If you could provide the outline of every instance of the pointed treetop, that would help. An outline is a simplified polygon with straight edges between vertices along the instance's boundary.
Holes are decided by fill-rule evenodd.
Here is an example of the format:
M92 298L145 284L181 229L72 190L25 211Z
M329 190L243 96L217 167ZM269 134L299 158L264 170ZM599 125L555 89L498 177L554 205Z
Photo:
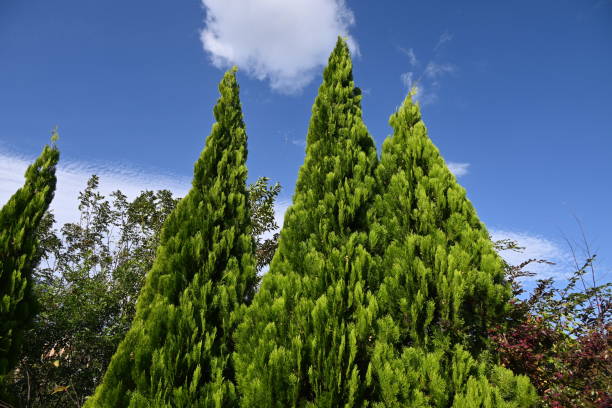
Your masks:
M409 100L410 104L412 101L412 97L416 97L419 91L418 84L417 86L416 84L412 86L410 91L409 91L407 99L410 98Z
M233 113L240 112L240 118L234 118L232 114L226 118L231 121L235 120L239 120L240 124L244 126L243 122L239 97L239 86L236 77L237 67L235 66L226 71L218 87L220 94L220 96L214 108L215 119L219 122L223 122L223 118L227 116L227 114L233 112Z
M392 127L401 133L405 133L414 127L418 123L423 121L422 119L418 102L414 102L413 99L418 92L418 86L413 86L405 98L401 106L390 116L389 123ZM418 132L416 133L426 135L426 132ZM425 127L422 122L423 130ZM401 126L402 124L406 127Z
M45 146L41 154L25 171L25 184L16 191L0 209L0 389L5 378L3 377L16 365L23 340L24 333L36 312L36 301L32 291L32 273L40 258L37 229L53 198L56 186L55 168L59 158L59 151L54 147Z
M93 408L161 406L168 407L238 407L238 399L234 378L234 364L231 356L234 351L233 334L245 305L252 299L257 281L246 182L247 138L239 98L239 89L233 68L226 72L219 86L221 95L214 108L215 122L194 168L193 186L166 219L161 234L156 258L147 276L136 306L136 314L131 328L113 356L103 380L85 406Z
M487 232L465 192L448 168L440 152L428 136L418 105L412 101L415 91L413 87L398 110L389 118L394 133L384 141L380 164L376 171L379 194L376 198L373 214L381 226L380 251L381 259L379 275L385 278L377 293L378 314L384 317L374 346L373 369L385 406L489 407L533 407L537 398L526 377L515 377L509 370L492 364L488 330L504 322L511 290L505 282L501 260L494 250Z
M345 40L339 36L334 49L329 57L327 66L324 70L323 76L324 82L330 82L337 81L341 82L344 86L349 85L344 81L352 81L352 62L349 47Z
M51 141L55 146L55 144L59 139L58 126L56 125L53 129L51 135Z
M238 331L236 361L238 382L243 398L243 407L345 407L368 406L369 344L375 333L370 322L377 306L370 288L378 283L369 281L373 261L368 252L368 219L366 215L374 192L374 171L378 162L375 145L363 121L360 103L361 93L354 83L349 49L343 38L339 38L323 74L323 80L314 103L307 136L306 155L299 171L292 204L286 212L277 251L253 303Z
M346 55L350 57L350 51L348 45L347 38L345 38L339 35L333 52L332 51L332 55L335 54L341 53Z

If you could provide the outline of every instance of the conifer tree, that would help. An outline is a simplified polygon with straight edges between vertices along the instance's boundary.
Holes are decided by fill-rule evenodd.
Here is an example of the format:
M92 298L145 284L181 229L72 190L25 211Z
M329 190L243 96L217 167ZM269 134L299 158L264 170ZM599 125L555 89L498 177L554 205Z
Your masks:
M24 331L31 321L37 308L32 292L32 273L40 258L36 232L40 222L54 196L56 181L55 171L59 158L59 152L54 144L44 148L40 156L26 169L24 186L17 191L0 210L0 383L18 360ZM55 131L52 137L53 143L58 139Z
M437 149L428 137L417 105L412 103L412 92L389 121L395 133L384 142L381 160L376 176L380 191L375 200L374 213L384 232L379 247L384 277L377 294L380 316L377 322L378 333L372 359L379 393L379 407L530 407L536 397L527 377L515 377L509 370L489 364L492 358L487 352L487 330L503 319L511 292L504 278L502 262L495 252L486 229L479 219L463 188L458 184Z
M299 173L292 204L286 213L277 251L262 284L237 333L236 371L242 407L349 407L366 406L370 377L367 349L372 337L371 323L376 311L376 304L369 281L372 262L368 249L368 224L367 211L373 195L375 167L378 161L374 143L361 118L361 92L353 84L352 65L347 44L340 37L323 73L323 81L313 106L307 138L306 157Z
M216 121L204 149L195 165L192 187L164 223L156 258L138 300L136 315L130 329L112 359L102 382L85 407L237 407L237 396L234 384L234 369L231 357L233 350L232 335L242 310L253 297L256 273L246 186L246 136L235 73L233 68L225 74L219 86L221 95L214 109Z

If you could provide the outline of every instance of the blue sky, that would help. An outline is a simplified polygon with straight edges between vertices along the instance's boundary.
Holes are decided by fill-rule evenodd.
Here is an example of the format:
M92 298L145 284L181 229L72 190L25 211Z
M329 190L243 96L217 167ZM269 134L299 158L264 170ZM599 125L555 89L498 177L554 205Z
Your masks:
M143 188L170 188L180 195L187 191L193 166L213 123L212 108L218 96L217 85L226 67L237 63L249 143L249 179L266 176L284 186L279 214L289 201L303 156L306 131L323 66L338 34L349 37L354 53L354 78L364 92L363 117L378 146L390 132L388 117L402 101L412 80L420 79L422 113L430 135L452 167L483 220L496 237L510 236L527 246L527 256L543 256L557 260L560 266L539 269L541 276L560 273L571 260L565 238L577 246L579 258L583 257L576 217L580 218L593 252L598 253L600 274L610 276L612 261L612 191L610 180L612 173L612 0L539 0L503 2L479 1L445 1L233 0L131 1L57 0L1 0L0 5L0 205L21 184L24 167L48 141L51 127L59 125L62 166L54 209L60 219L67 222L76 210L76 194L89 173L100 173L104 191L120 188L132 194Z

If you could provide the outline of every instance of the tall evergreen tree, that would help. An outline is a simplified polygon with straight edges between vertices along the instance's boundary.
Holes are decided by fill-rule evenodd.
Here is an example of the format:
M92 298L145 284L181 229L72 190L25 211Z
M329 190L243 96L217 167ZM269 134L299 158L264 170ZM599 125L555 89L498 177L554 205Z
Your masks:
M368 249L368 223L367 212L373 193L375 167L378 161L374 143L362 120L360 90L354 86L349 50L343 39L339 39L323 74L323 82L314 103L308 134L305 161L299 172L292 205L287 211L276 254L257 294L237 332L236 372L243 407L340 407L363 406L368 397L369 369L367 349L372 337L371 323L377 309L369 279L372 262Z
M39 157L26 169L24 186L17 191L0 210L0 383L18 361L24 330L30 323L36 310L36 302L32 295L32 273L40 258L40 254L36 234L39 224L53 198L56 186L55 170L59 159L59 150L54 146L46 146ZM58 136L54 133L51 139L54 143Z
M429 138L418 108L410 93L401 107L389 120L395 134L384 142L380 165L376 172L380 193L376 197L374 211L385 233L379 247L384 278L377 295L381 318L377 321L378 333L372 360L380 395L380 406L432 407L528 407L533 404L535 394L526 377L514 377L510 371L490 364L487 352L487 330L503 319L511 292L504 278L503 265L464 190L447 167L438 150Z
M238 403L234 382L234 369L231 357L233 350L232 335L244 305L252 299L256 278L255 260L246 189L246 136L234 68L225 74L219 86L221 95L214 109L216 121L202 153L195 166L192 188L165 221L155 261L149 273L138 301L136 315L131 327L111 361L102 383L85 407L233 407Z

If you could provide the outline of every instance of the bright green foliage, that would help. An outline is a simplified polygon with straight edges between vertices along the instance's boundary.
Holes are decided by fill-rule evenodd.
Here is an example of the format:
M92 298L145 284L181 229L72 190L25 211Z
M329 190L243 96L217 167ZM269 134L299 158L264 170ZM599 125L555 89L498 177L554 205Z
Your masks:
M0 211L0 382L19 359L24 329L29 325L37 308L35 300L32 295L32 273L40 258L40 254L36 233L40 222L54 195L56 184L55 170L59 157L59 152L55 146L45 146L41 154L25 173L26 183L8 201Z
M377 171L377 180L382 190L375 205L380 221L386 232L383 265L385 276L379 297L384 314L389 313L400 326L401 342L422 346L430 345L436 335L449 336L452 342L462 342L471 350L478 352L483 348L491 323L498 322L506 310L511 291L505 282L503 264L495 251L484 226L480 221L464 190L456 181L437 149L428 137L417 105L413 104L409 95L403 105L389 120L395 134L384 142L380 165Z
M265 266L269 265L277 248L278 239L279 233L274 233L268 238L263 238L262 235L275 231L279 228L275 220L275 212L274 207L275 201L281 189L280 184L268 185L269 178L265 177L261 177L254 183L249 185L248 192L251 213L252 229L252 233L256 243L255 247L258 271L261 271Z
M512 372L489 363L487 330L503 319L510 293L509 285L505 282L502 262L495 252L484 225L480 222L464 190L457 182L428 136L417 105L413 104L410 95L390 120L395 134L384 142L381 163L376 172L377 181L381 192L375 200L374 211L384 233L379 248L384 278L377 295L381 318L377 321L378 333L372 358L376 380L380 388L380 407L531 407L537 397L526 377L514 377Z
M450 351L441 349L428 352L419 347L404 347L399 354L391 344L384 341L378 341L373 354L372 363L376 383L379 388L378 402L374 403L372 407L381 408L401 407L406 408L444 407L463 408L524 408L533 407L538 399L536 392L526 376L516 376L509 370L500 366L493 366L484 359L477 361L461 345L455 345Z
M111 361L102 383L85 407L232 407L237 405L237 396L234 384L234 370L231 358L233 347L231 337L243 308L253 297L256 272L246 187L246 137L234 69L226 73L219 87L221 96L214 110L216 120L201 156L195 165L192 189L168 217L163 227L156 258L137 303L136 315L131 327Z
M132 201L119 191L112 192L107 200L98 190L99 179L94 174L87 182L86 188L79 195L79 212L73 218L74 222L63 224L60 234L53 228L54 218L50 211L42 218L38 231L42 259L35 271L33 291L41 307L30 329L26 332L21 359L7 381L10 391L20 403L17 407L37 408L82 406L101 381L111 359L129 328L135 315L136 301L144 282L146 273L151 269L163 222L178 202L169 190L143 191Z
M368 279L373 262L368 252L368 225L367 210L373 197L374 171L377 161L375 146L361 118L361 93L354 85L349 51L345 41L339 39L323 75L323 81L313 107L307 141L305 162L300 170L292 205L287 211L277 250L268 273L263 278L262 285L237 332L236 372L243 407L364 407L371 377L366 351L373 335L372 323L377 307Z
M54 216L49 212L43 217L38 228L39 248L43 256L33 275L34 281L33 290L40 307L32 326L25 334L20 361L7 378L8 392L20 402L16 407L39 408L75 406L82 406L100 383L114 353L130 327L135 315L136 301L144 283L146 274L153 265L163 223L179 201L169 190L143 191L131 201L119 189L106 197L99 192L99 178L93 174L79 195L79 211L73 218L73 222L64 224L59 232L54 227ZM280 190L279 184L270 184L263 176L247 187L253 236L256 242L257 267L268 265L276 246L275 235L269 233L279 228L274 221L274 203ZM263 233L271 238L262 239Z

